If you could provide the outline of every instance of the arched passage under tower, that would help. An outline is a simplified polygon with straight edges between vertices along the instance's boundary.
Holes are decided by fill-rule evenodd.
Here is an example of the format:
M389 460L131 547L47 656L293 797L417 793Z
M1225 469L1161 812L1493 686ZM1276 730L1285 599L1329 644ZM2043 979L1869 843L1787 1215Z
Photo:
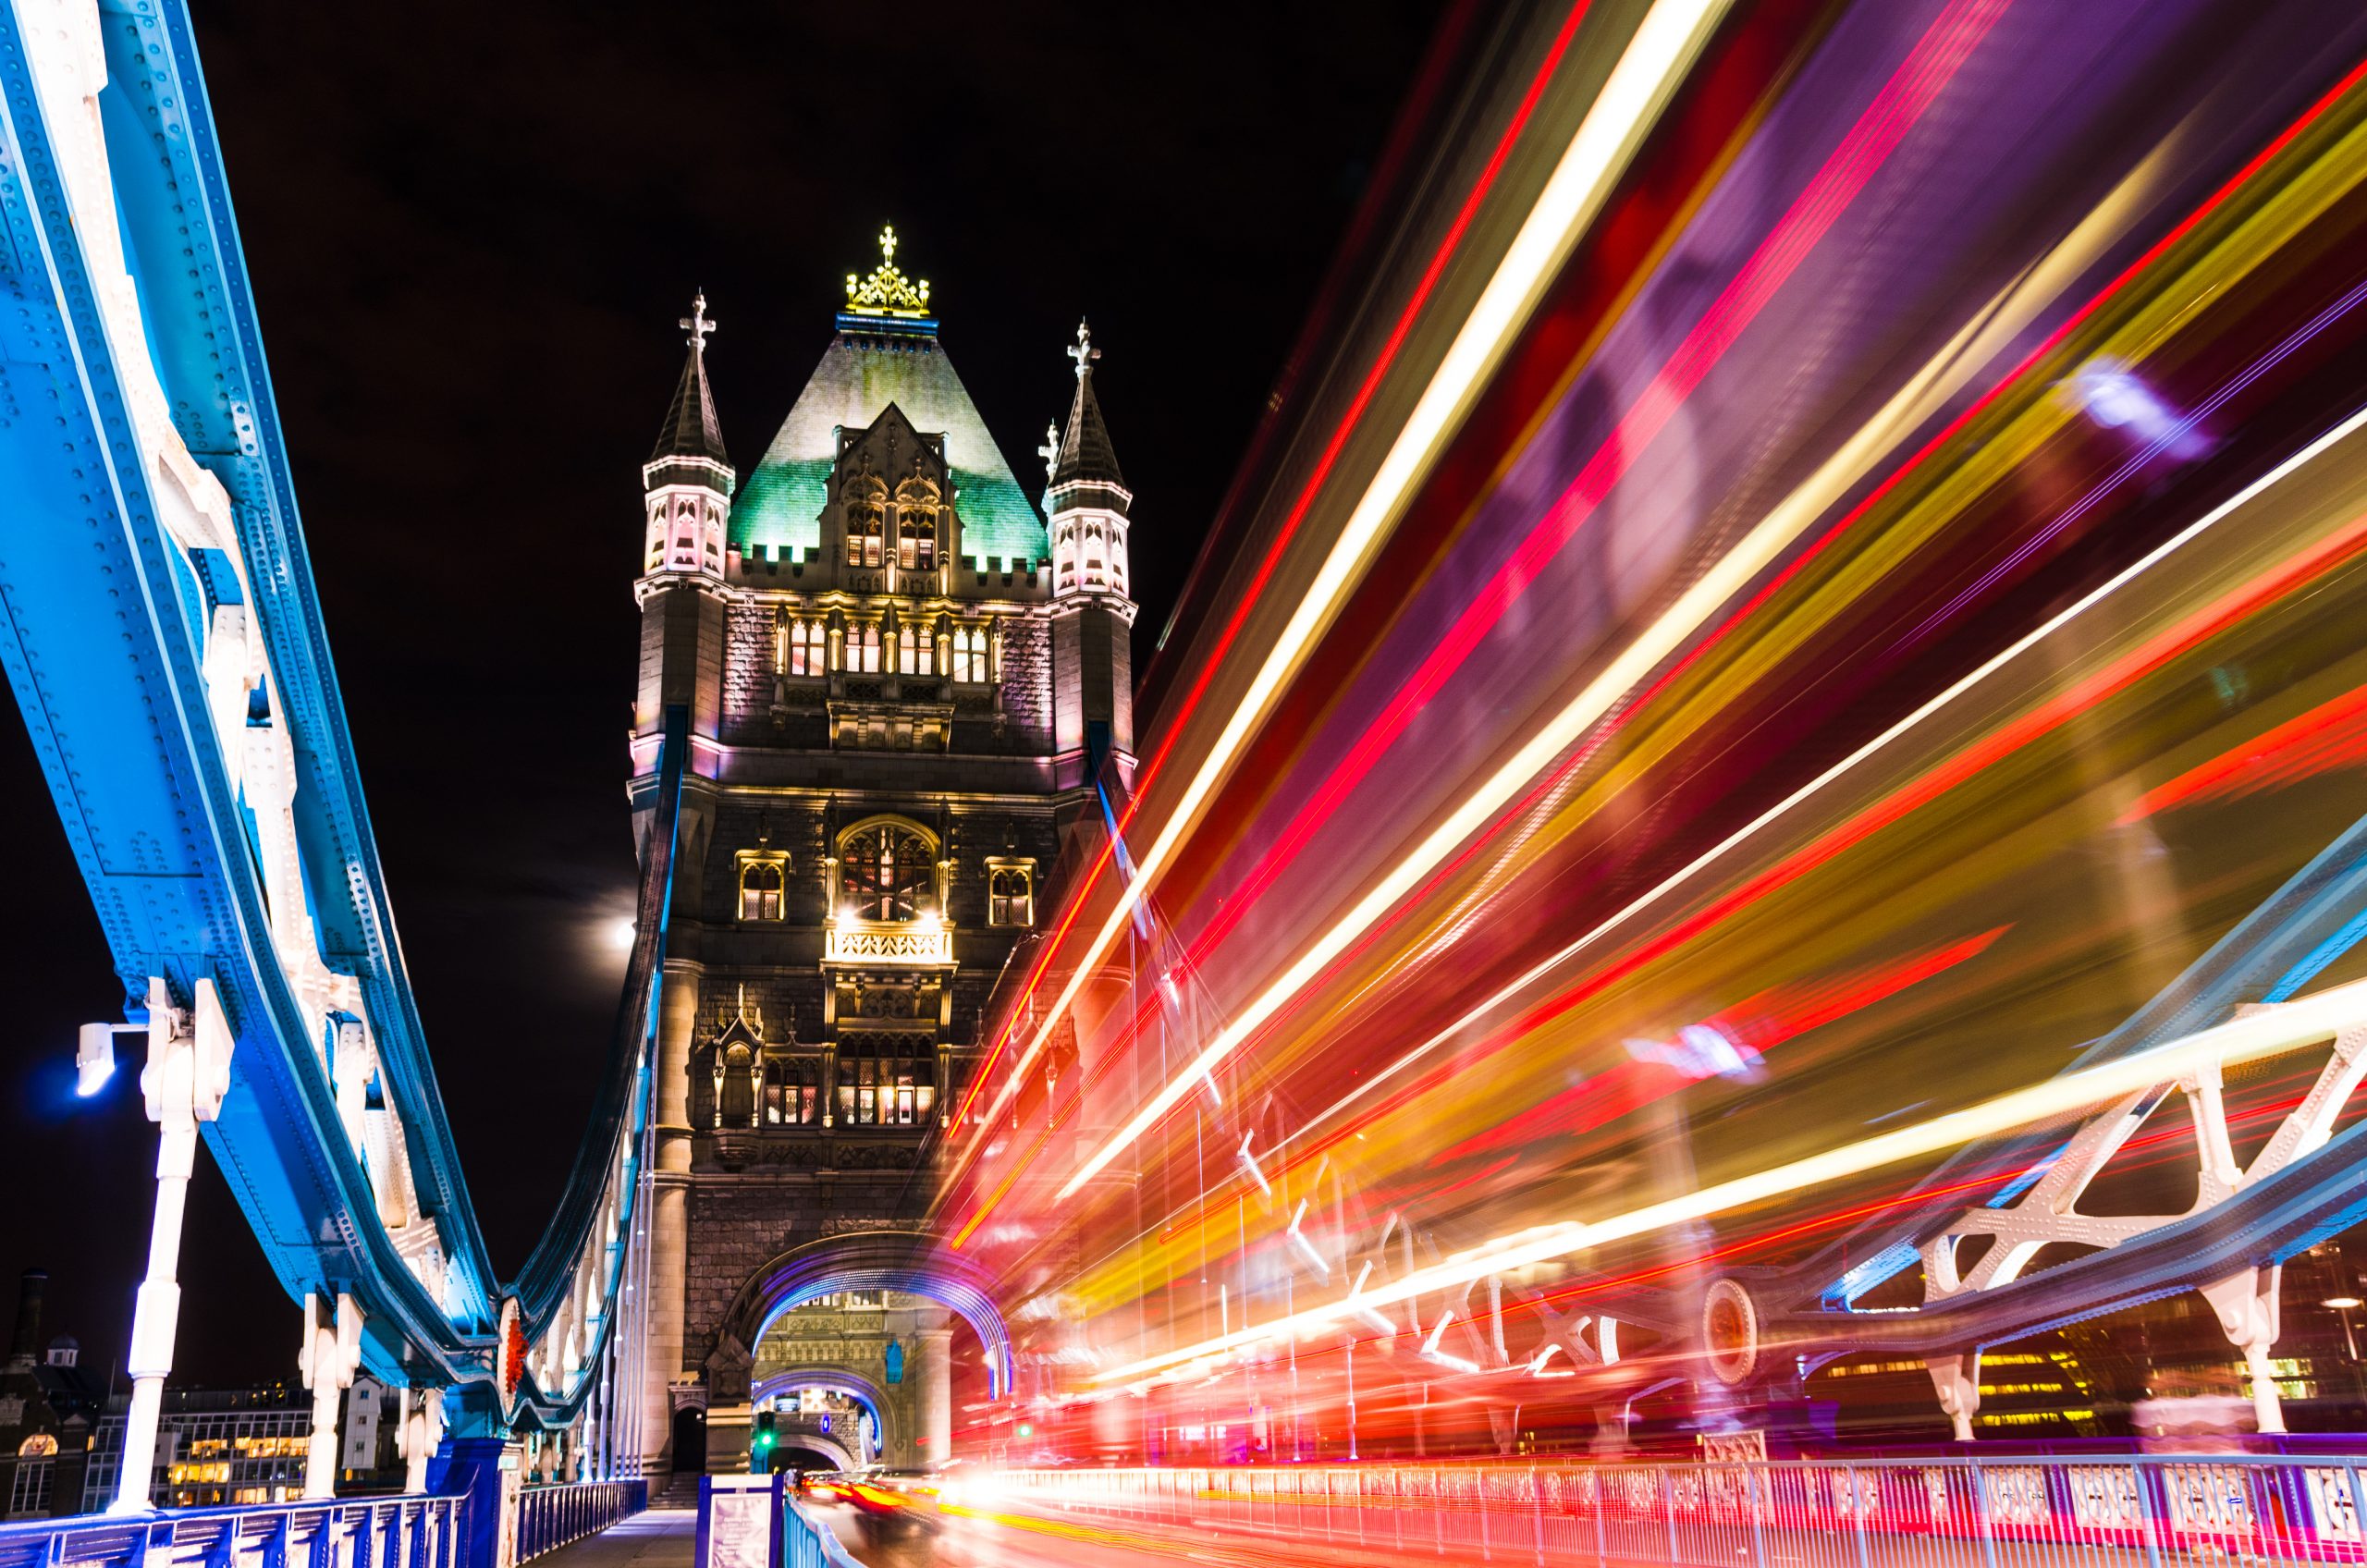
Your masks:
M831 1238L787 1250L753 1273L727 1313L708 1370L715 1410L747 1399L748 1420L769 1401L805 1389L853 1400L872 1415L877 1435L875 1458L892 1465L917 1465L952 1457L953 1384L957 1368L970 1369L990 1400L1009 1389L1012 1353L1009 1333L980 1271L938 1249L917 1231L875 1231ZM711 1416L710 1467L732 1467L720 1421ZM730 1445L745 1457L745 1433Z

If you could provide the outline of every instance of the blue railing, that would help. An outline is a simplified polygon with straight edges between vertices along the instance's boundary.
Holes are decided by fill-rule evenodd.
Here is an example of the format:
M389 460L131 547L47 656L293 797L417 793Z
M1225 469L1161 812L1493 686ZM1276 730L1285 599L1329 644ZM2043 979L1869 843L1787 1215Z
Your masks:
M784 1488L782 1532L783 1545L782 1568L862 1568L828 1526L812 1518Z
M291 1564L350 1564L362 1568L463 1568L467 1498L409 1495L378 1499L239 1506L121 1516L93 1514L0 1525L0 1568L44 1568L69 1563L80 1568L284 1568Z
M643 1479L527 1487L520 1492L514 1562L522 1562L605 1529L647 1507L647 1483Z

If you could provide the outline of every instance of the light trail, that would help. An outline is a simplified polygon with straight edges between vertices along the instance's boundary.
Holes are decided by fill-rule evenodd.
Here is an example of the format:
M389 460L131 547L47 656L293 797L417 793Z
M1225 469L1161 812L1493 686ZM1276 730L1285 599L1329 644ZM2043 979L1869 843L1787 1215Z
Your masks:
M1507 763L1456 806L1427 838L1236 1015L1192 1061L1079 1166L1053 1200L1064 1202L1167 1113L1205 1075L1316 977L1608 712L1616 700L1675 651L1813 520L1803 516L1787 528L1779 510L1713 566ZM2002 0L1956 7L1937 19L1770 238L1686 340L1629 413L1637 425L1624 454L1620 440L1606 443L1490 584L1479 609L1497 615L1561 546L1608 486L1771 294L1902 136L1915 116L1899 114L1900 100L1913 92L1927 107L2003 8Z
M1940 693L1586 933L1523 973L1307 1122L1309 1128L1328 1121L1414 1062L1463 1033L1524 989L1588 949L1819 791L1888 747L2004 668L2324 454L2367 427L2367 409L2363 409L2311 443ZM1987 741L1939 766L1760 877L1585 984L1539 1005L1505 1027L1508 1033L1523 1033L1571 1008L1648 960L1663 955L1780 880L1791 880L1972 774L2046 729L2042 719L2059 720L2077 705L2059 697ZM2367 519L2354 521L2340 537L2231 593L2159 636L2087 683L2124 684L2201 641L2233 619L2301 582L2331 562L2352 557L2367 538Z
M1152 780L1161 770L1279 566L1283 556L1390 370L1558 68L1592 2L1580 0L1569 12L1484 165L1315 464L1294 504L1274 531L1273 540L1168 728L1168 737L1141 767L1121 827L1130 826ZM969 1115L1016 1028L1021 1008L1013 1006L1012 1023L1005 1025L963 1096L954 1119L955 1125L969 1125ZM1029 974L1019 1001L1030 1000L1082 909L1081 898L1072 903ZM1114 843L1105 843L1080 885L1093 886L1111 861ZM1012 1080L1032 1060L1040 1036L1012 1072ZM974 1134L961 1158L965 1164L982 1134Z
M1110 912L988 1109L985 1121L994 1120L1092 972L1110 948L1291 675L1294 674L1409 495L1609 193L1637 145L1731 0L1660 0L1647 15L1590 107L1535 204L1262 665ZM960 1248L987 1211L981 1207L958 1231L950 1244Z
M1814 519L1797 513L1817 485L1813 481L1796 491L1731 553L1713 567L1571 704L1338 925L1252 1005L1257 1016L1233 1023L1108 1144L1095 1153L1055 1197L1063 1201L1163 1116L1188 1088L1347 949L1356 931L1374 924L1421 877L1404 874L1417 861L1432 866L1501 805L1554 754L1573 744L1596 716L1685 642L1680 618L1699 607L1700 620L1778 556ZM2069 337L2070 333L2200 225L2343 97L2367 80L2367 60L2362 60L2022 359L2010 374L1917 451L1909 460L1711 635L1721 640L1825 547L1866 515L1910 472ZM1462 1022L1479 1016L1666 892L1669 888L1900 733L1896 729L1872 741L1591 932L1491 996ZM2226 511L2357 426L2356 416L2115 579L2116 583L2193 536ZM1901 723L1912 724L2044 631L2012 646ZM1464 1026L1460 1023L1384 1070L1350 1096L1359 1096ZM1656 695L1706 650L1700 646L1653 684L1648 695ZM1842 453L1819 470L1818 479L1835 478ZM1902 392L1886 413L1908 403L1910 392ZM1481 815L1467 809L1483 798L1491 809ZM1850 451L1875 429L1870 425L1844 451ZM2092 603L2092 596L2072 606L2067 617ZM1797 525L1780 527L1789 514Z
M1245 917L1263 892L1331 817L1576 533L1879 168L2004 8L2005 0L1957 1L1932 26L1798 197L1678 346L1576 476L1385 704L1279 839L1245 875L1191 948L1189 957L1199 961ZM1946 40L1939 49L1927 49L1934 37Z
M2131 1093L2216 1065L2223 1070L2267 1060L2322 1042L2367 1015L2367 981L2357 981L2217 1026L2133 1056L2064 1075L1949 1113L1597 1221L1566 1221L1511 1233L1361 1293L1093 1375L1098 1384L1144 1380L1169 1368L1332 1325L1361 1312L1710 1218L2106 1103Z

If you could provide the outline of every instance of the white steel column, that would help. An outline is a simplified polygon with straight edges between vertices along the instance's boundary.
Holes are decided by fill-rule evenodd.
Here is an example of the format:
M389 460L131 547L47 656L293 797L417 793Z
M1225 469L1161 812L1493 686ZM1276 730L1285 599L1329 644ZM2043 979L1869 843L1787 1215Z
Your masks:
M304 1341L299 1362L303 1380L314 1396L303 1495L307 1500L333 1498L338 1466L340 1396L351 1384L360 1361L362 1312L350 1296L340 1292L334 1304L334 1321L322 1321L320 1296L310 1292L306 1295Z
M171 1369L179 1301L177 1266L189 1180L193 1172L199 1122L215 1120L227 1089L234 1043L211 979L199 979L192 1013L173 1007L164 980L151 977L148 997L149 1060L141 1077L147 1113L160 1129L155 1213L146 1276L138 1291L127 1372L134 1379L117 1490L110 1513L140 1512L148 1509L164 1383Z
M402 1398L402 1419L398 1434L398 1448L406 1463L404 1489L408 1493L425 1492L428 1462L435 1454L443 1440L442 1390L407 1390Z

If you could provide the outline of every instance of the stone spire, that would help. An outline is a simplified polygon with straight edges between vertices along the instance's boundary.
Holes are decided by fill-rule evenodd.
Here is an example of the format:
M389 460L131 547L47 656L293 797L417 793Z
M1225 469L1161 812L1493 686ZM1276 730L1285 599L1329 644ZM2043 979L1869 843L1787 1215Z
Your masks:
M1132 493L1124 484L1094 388L1092 371L1100 351L1092 346L1089 326L1081 321L1074 344L1065 351L1076 364L1076 391L1065 430L1046 453L1050 471L1044 500L1053 547L1053 596L1057 602L1081 594L1113 597L1131 604L1127 534Z
M728 468L729 460L704 366L704 343L718 324L706 316L703 289L695 296L693 313L678 324L687 332L690 352L651 459L654 464L669 458L701 459Z
M681 320L690 352L654 453L643 469L645 532L644 574L690 572L718 582L727 573L726 535L736 477L727 457L704 365L705 340L717 325L706 314L703 290L695 297L692 314Z
M1116 497L1101 502L1122 512L1130 501L1093 386L1092 369L1101 351L1091 345L1089 325L1081 319L1074 345L1065 351L1076 363L1077 387L1066 427L1050 462L1049 489L1057 492L1067 486L1096 486L1117 492ZM1050 509L1059 509L1062 502L1057 498L1050 500Z

